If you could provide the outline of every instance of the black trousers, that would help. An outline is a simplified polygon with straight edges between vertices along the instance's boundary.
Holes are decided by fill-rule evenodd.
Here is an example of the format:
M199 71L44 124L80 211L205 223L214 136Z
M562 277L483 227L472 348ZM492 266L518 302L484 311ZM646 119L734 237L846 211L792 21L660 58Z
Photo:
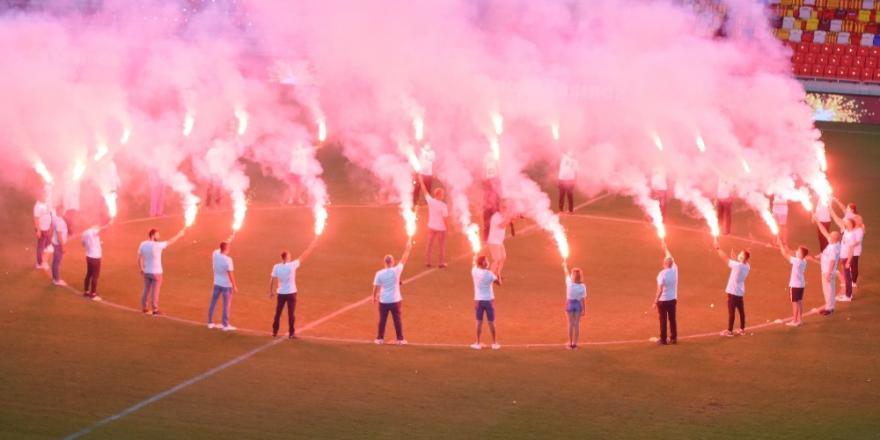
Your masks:
M278 334L280 323L280 317L285 305L287 305L287 309L289 336L293 336L295 333L295 317L296 297L296 293L290 294L278 294L276 308L273 323L273 336Z
M482 239L485 242L488 238L489 230L492 216L497 210L493 207L491 208L484 208L482 213L483 221L483 226L481 231Z
M574 207L573 198L575 182L572 180L560 180L558 183L559 194L558 201L558 208L560 212L565 211L565 203L567 199L569 208L569 212L573 212Z
M677 331L676 308L677 300L670 300L666 301L659 301L657 307L659 315L660 329L660 342L667 342L667 320L669 324L670 341L674 341L677 340Z
M379 318L377 339L384 339L385 330L388 314L391 314L396 335L397 340L404 340L403 336L401 316L401 301L387 304L385 303L379 303Z
M744 330L745 326L744 297L731 294L728 294L728 299L727 303L728 309L728 330L732 332L735 321L735 312L738 311L740 319L740 328Z
M420 176L424 184L429 196L432 189L433 180L433 176L427 175L423 175L415 174L413 181L414 186L413 195L413 206L417 206L419 202L421 193L421 185L418 180Z
M817 226L817 233L819 241L820 248L820 252L824 250L828 244L828 240L819 228ZM830 231L831 222L822 222L822 224L826 230Z
M732 206L733 202L732 199L719 200L716 201L717 216L720 232L727 236L730 232L732 220Z
M87 266L87 270L84 281L84 293L97 293L97 285L100 274L101 266L101 258L91 258L87 257L86 260Z

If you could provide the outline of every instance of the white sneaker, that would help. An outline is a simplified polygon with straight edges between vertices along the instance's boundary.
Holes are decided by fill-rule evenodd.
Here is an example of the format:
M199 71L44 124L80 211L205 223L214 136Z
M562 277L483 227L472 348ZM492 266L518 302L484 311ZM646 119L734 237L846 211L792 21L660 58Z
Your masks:
M402 340L397 340L397 345L407 345L408 343L408 341L404 339L400 339Z
M840 295L836 297L836 301L843 302L850 302L852 301L852 297L848 297L845 295Z
M237 328L231 325L226 325L228 326L223 326L222 329L224 331L233 331L237 330Z
M375 339L373 344L380 345L384 344L384 340L382 339Z
M220 326L213 323L208 323L207 326L208 329L213 329L219 327L221 327Z
M746 332L742 329L736 329L734 332L735 335L744 335L745 333Z
M99 295L95 295L91 297L92 302L93 301L102 301L102 297L98 296Z
M732 337L733 335L734 334L730 331L728 330L724 330L720 332L720 336L727 337Z
M491 346L492 349L495 350L499 350L501 347L501 345L496 343L493 343Z
M799 322L794 321L790 321L786 323L787 326L792 327L797 327L801 325L801 323Z
M67 286L67 284L65 281L61 280L53 280L53 284L57 286Z
M477 350L481 350L482 348L482 344L478 343L475 343L470 345L470 348Z

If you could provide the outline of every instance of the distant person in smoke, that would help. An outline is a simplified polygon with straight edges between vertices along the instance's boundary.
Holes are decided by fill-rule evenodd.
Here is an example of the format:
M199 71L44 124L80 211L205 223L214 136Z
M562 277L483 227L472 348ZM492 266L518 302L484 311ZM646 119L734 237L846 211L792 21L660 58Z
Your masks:
M744 304L745 282L750 270L749 260L750 258L750 252L744 249L737 254L735 258L730 257L725 254L716 240L714 243L714 249L719 257L723 260L730 269L730 273L725 290L727 295L728 325L727 329L721 332L721 336L726 336L743 335L745 332L745 313ZM739 313L740 323L740 327L734 331L735 316L737 311Z
M816 219L826 230L830 230L832 221L831 214L831 206L829 201L823 201L817 197L815 203L814 215ZM828 244L826 236L822 233L820 227L816 227L820 248L820 252L824 250Z
M559 212L565 212L565 202L568 201L568 212L573 214L574 208L574 193L575 181L578 167L578 163L571 151L566 151L562 156L560 162L558 176L558 188L559 190L558 205Z
M835 309L837 285L837 276L838 266L841 256L841 235L838 231L829 232L814 216L813 221L829 243L820 255L820 263L822 283L822 288L825 301L824 307L820 310L820 314L827 316L832 314Z
M57 215L54 210L51 215L52 216L51 237L51 243L54 249L52 261L51 270L53 284L64 286L68 285L61 279L60 270L64 252L64 248L67 242L69 235L67 224L62 215Z
M379 319L377 336L374 342L379 345L384 344L384 336L388 315L391 314L398 344L404 346L407 342L404 337L402 325L402 296L400 287L401 283L401 275L412 248L412 240L407 242L406 248L398 264L395 265L394 257L388 254L384 258L384 268L376 272L373 282L373 289L372 296L374 304L378 302Z
M787 245L788 241L787 242L788 231L787 222L789 211L788 200L783 194L775 194L772 201L771 208L772 215L779 228L778 240Z
M110 223L103 226L93 226L82 232L81 239L82 243L85 249L86 263L86 273L84 281L84 290L83 297L100 302L101 298L97 292L98 280L100 276L102 257L102 244L100 236L101 231L109 227Z
M232 294L238 291L236 281L234 275L234 266L232 258L228 255L229 251L229 243L224 241L219 244L219 248L212 253L212 269L214 276L212 296L210 302L208 314L208 328L212 329L218 326L213 323L213 315L218 299L222 296L223 301L221 321L223 331L233 331L237 329L230 324L229 315L231 307Z
M568 335L569 339L568 346L569 349L576 349L578 345L580 321L585 313L585 299L587 295L587 288L584 283L582 270L579 268L574 268L569 272L567 262L563 261L563 270L565 274L566 292L566 304L565 311L568 318Z
M489 223L489 228L488 237L486 241L488 250L492 260L491 269L497 275L499 279L502 279L502 271L507 258L506 249L504 243L506 236L506 230L510 221L507 217L503 207L502 210L494 212L490 218Z
M790 292L790 300L792 304L792 319L786 325L795 327L802 325L803 309L803 304L802 302L805 289L805 271L807 267L807 257L809 253L808 249L804 246L799 246L793 255L783 244L779 242L779 249L782 256L792 265L790 276L789 286Z
M74 227L80 208L80 182L76 179L72 179L64 186L63 201L63 215L70 234L74 233Z
M420 168L418 173L415 174L414 182L413 205L417 207L419 200L421 191L424 190L426 195L430 194L433 188L433 164L436 158L436 153L429 144L425 144L420 150L418 158Z
M164 202L165 184L158 172L158 170L150 170L148 176L150 191L150 206L149 217L161 217L164 213Z
M281 262L274 265L271 271L269 289L269 297L272 298L277 292L277 301L272 326L272 336L276 338L280 327L280 318L285 306L287 307L288 335L288 339L296 339L295 326L295 311L297 299L296 271L298 270L302 263L312 252L317 241L315 239L299 257L291 261L290 254L286 251L281 252Z
M662 170L658 170L653 173L650 181L651 191L651 198L658 201L661 213L664 219L666 216L666 210L668 198L668 184L666 175Z
M158 230L154 228L149 230L148 235L148 240L144 241L139 245L138 254L138 264L140 271L144 278L144 286L141 300L142 312L145 314L149 313L148 304L148 298L152 309L152 315L157 316L161 315L159 308L159 304L160 290L163 279L162 254L164 250L179 240L184 235L186 228L182 229L173 237L169 240L165 241L160 241L160 235Z
M221 205L223 196L223 187L222 180L220 176L213 175L209 178L206 193L205 205L209 208L213 206L219 207Z
M52 214L52 209L49 203L49 196L48 191L45 191L41 198L36 201L33 210L34 228L36 236L36 269L48 269L49 265L44 260L44 254L46 249L49 245L51 240Z
M729 235L731 230L732 216L733 198L731 188L729 183L723 178L719 180L717 188L715 202L718 221L721 233L725 235Z
M288 185L286 201L287 204L295 204L300 205L306 203L306 196L307 192L304 183L304 176L306 176L308 171L310 149L302 144L298 144L296 148L293 150L289 167L290 174L288 177Z
M660 335L657 341L658 345L677 344L677 319L676 315L677 299L678 277L678 268L670 252L665 248L665 256L663 262L663 268L659 273L656 279L657 283L657 292L652 306L658 310L660 329ZM669 332L667 334L667 322Z
M428 207L428 242L426 252L426 267L432 267L432 249L436 239L438 247L438 267L443 268L447 267L445 259L446 237L449 228L448 215L448 207L444 201L445 193L442 188L435 188L433 197L429 194L429 190L423 181L422 185ZM425 176L419 176L420 179Z
M857 280L859 259L864 235L864 227L857 227L856 216L842 219L832 209L831 214L833 219L842 232L841 237L841 270L843 277L845 289L844 294L836 296L836 301L847 302L852 301L855 284L853 280Z
M497 350L501 348L497 341L495 324L495 313L493 284L500 284L500 278L497 273L489 269L489 264L486 256L475 256L472 271L472 275L474 286L475 314L476 314L476 342L469 347L479 350L483 348L481 341L482 327L484 316L488 323L488 327L490 331L492 339L491 349Z

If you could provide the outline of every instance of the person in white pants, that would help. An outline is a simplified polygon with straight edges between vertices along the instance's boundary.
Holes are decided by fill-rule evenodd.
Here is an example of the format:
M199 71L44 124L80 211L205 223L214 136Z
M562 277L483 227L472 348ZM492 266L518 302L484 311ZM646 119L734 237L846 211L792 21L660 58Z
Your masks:
M820 310L820 314L826 316L830 315L834 312L836 300L837 280L837 267L840 259L841 251L841 237L839 231L830 232L819 222L814 217L813 220L817 225L820 232L825 236L829 243L821 254L820 258L820 262L822 277L822 286L825 303L824 307Z

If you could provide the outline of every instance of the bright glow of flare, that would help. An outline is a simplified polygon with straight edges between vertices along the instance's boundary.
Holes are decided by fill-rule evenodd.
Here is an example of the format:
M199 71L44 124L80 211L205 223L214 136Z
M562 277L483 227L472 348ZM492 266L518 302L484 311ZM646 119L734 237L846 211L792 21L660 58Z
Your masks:
M120 138L120 144L125 145L127 144L129 140L132 133L132 128L130 127L125 127L125 128Z
M767 225L774 236L778 236L779 232L779 227L777 223L768 209L762 209L760 212L762 218Z
M409 163L411 166L417 173L421 172L421 165L418 158L417 157L414 152L415 151L410 150L407 154Z
M327 130L326 121L322 118L318 120L318 138L319 142L323 143L327 138Z
M502 136L504 129L504 121L503 117L500 113L496 112L491 114L491 119L494 131L497 136Z
M824 143L820 141L815 141L814 146L815 150L820 169L823 173L827 172L827 159L826 154L825 147Z
M36 173L40 175L43 180L45 184L51 185L54 181L52 176L45 164L45 163L38 159L34 162L34 168Z
M190 227L194 224L198 211L198 203L199 199L194 196L190 196L184 204L184 210L185 226Z
M111 219L115 219L117 215L118 211L117 202L117 193L108 191L103 194L104 201L107 208L108 214Z
M405 227L407 236L411 238L415 235L416 229L416 223L417 219L416 217L416 213L410 209L403 209L402 214L405 223Z
M564 230L561 227L553 233L554 241L555 239L560 255L562 256L563 260L567 260L570 254L569 244Z
M481 248L481 242L479 232L480 230L478 225L472 223L467 226L465 230L467 238L469 242L473 253L476 254L480 252Z
M188 137L192 132L194 127L195 121L195 114L187 113L184 119L182 132L183 136Z
M701 135L697 135L696 139L696 143L697 147L701 153L705 153L706 151L706 146L704 140Z
M697 209L703 216L710 230L711 235L717 238L720 234L720 229L716 211L709 200L705 199L701 199L696 203L694 204Z
M749 164L746 160L745 158L740 158L741 164L744 170L747 174L750 174L751 173L751 169Z
M559 123L554 123L551 127L551 131L554 141L559 141L560 137L560 128Z
M328 212L323 204L316 204L314 208L315 224L314 231L316 236L320 236L324 231L326 223L328 216Z
M108 154L109 150L105 142L102 141L98 143L96 147L96 151L93 157L94 161L99 161Z
M662 152L664 150L664 146L662 140L659 135L655 134L652 137L654 143L658 150Z
M77 159L75 163L73 168L72 177L74 181L79 181L85 173L86 166L83 160Z
M490 137L489 141L490 143L490 150L492 154L494 160L496 161L500 160L500 143L498 137Z
M235 116L238 122L237 133L240 137L246 133L248 127L249 115L245 109L239 107L235 109Z
M413 124L414 136L417 142L421 142L424 138L424 121L422 117L418 116L414 116L412 123Z
M244 221L247 209L247 205L243 194L238 194L237 196L233 194L233 223L232 228L235 233L240 230Z
M651 217L652 223L656 230L658 236L661 240L665 240L666 234L665 226L663 222L662 212L658 201L651 199L646 204L646 210L649 216Z

